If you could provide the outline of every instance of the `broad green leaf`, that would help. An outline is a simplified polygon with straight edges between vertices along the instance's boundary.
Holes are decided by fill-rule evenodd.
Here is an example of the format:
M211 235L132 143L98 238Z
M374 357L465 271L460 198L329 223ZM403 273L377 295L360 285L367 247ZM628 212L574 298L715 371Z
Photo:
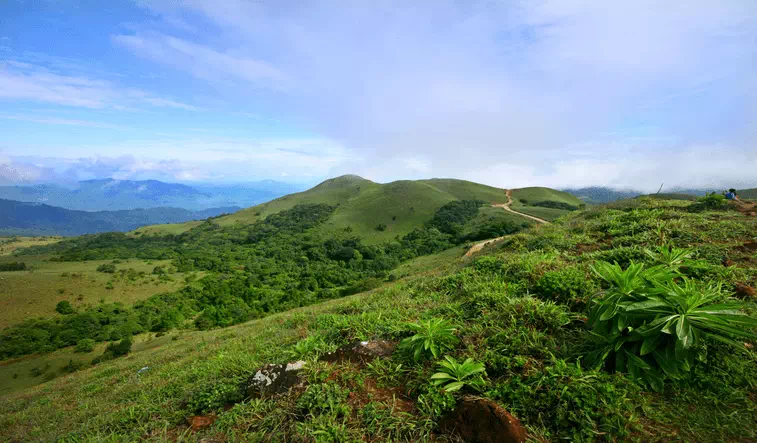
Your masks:
M640 355L645 355L655 350L659 341L661 337L660 335L655 335L657 336L652 336L645 339L641 347Z

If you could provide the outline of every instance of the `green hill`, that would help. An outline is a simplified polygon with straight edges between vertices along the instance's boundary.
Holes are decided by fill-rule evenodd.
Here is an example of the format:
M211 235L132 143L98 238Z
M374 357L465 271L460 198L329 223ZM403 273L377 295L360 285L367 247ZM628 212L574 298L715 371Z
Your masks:
M746 189L738 191L737 192L737 196L738 194L739 198L744 199L757 200L757 188L753 188L749 189Z
M115 235L77 238L91 252L117 242L116 253L133 246L140 255L181 253L174 265L184 268L186 256L232 262L214 285L202 289L193 284L193 301L172 311L164 309L179 296L171 293L135 312L118 306L117 322L102 323L111 306L101 304L90 311L91 318L69 313L58 326L74 322L78 328L103 328L114 338L117 326L135 324L157 313L153 327L135 335L130 353L92 365L92 359L108 353L104 341L77 353L74 346L0 363L0 441L458 441L448 425L472 396L484 399L489 411L505 408L527 429L529 441L753 441L757 439L757 336L749 333L755 329L757 306L749 294L757 284L757 265L754 254L757 219L726 210L699 212L688 211L689 201L637 199L576 211L549 225L540 225L507 237L473 258L464 258L465 248L457 247L407 260L395 270L401 279L385 277L371 290L333 300L322 300L227 327L204 331L195 320L264 307L273 297L291 298L292 293L325 283L308 275L321 251L315 249L312 212L326 218L329 208L315 207L272 215L256 229L244 224L223 228L206 223L180 238L179 243L150 246L150 241ZM261 367L304 361L298 382L276 395L259 396L245 389ZM373 246L346 256L330 271L342 273L368 267ZM348 353L327 354L363 342L382 346L383 356L364 362ZM420 347L417 357L411 341L395 345L423 331L438 353ZM446 356L458 365L471 358L467 370L451 371L455 385L444 379ZM270 289L286 272L304 272L281 292ZM273 268L269 258L290 256L292 266ZM36 337L47 344L56 330L40 328ZM181 317L182 321L165 330L162 322ZM197 238L204 238L201 251L190 249ZM218 305L192 311L213 298ZM227 299L236 292L245 296L235 301ZM286 248L303 246L292 255ZM496 216L486 207L483 217ZM70 250L73 240L61 242Z
M513 200L512 209L521 212L550 221L554 220L561 216L566 215L584 205L584 202L570 193L549 188L539 187L529 187L512 190L512 196Z
M338 205L332 216L319 230L325 234L348 230L370 244L380 243L407 234L430 219L441 206L455 200L480 200L489 204L507 202L505 190L462 180L448 179L436 179L412 181L397 181L385 184L376 183L354 175L345 175L325 181L306 191L289 195L218 218L213 221L222 227L239 223L250 224L300 204L321 204ZM138 230L147 234L168 233L179 233L192 227L188 224L145 227ZM378 225L386 225L386 230L377 230Z

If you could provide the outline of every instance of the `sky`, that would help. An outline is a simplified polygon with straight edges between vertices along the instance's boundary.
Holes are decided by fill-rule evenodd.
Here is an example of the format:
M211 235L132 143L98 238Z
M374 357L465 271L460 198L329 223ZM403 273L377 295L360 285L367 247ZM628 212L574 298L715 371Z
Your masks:
M546 186L559 188L593 186L655 190L660 187L757 187L757 8L751 0L517 1L377 0L372 2L260 0L111 0L104 2L69 0L7 0L0 3L0 184L74 181L94 178L149 179L189 183L236 183L268 179L307 184L350 172L378 182L435 177L460 178L501 187Z

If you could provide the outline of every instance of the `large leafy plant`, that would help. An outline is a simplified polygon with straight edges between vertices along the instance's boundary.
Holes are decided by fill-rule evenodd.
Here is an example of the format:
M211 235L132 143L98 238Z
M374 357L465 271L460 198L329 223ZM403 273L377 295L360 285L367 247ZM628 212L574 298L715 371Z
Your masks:
M438 363L440 371L432 375L433 385L440 386L447 392L455 392L467 385L472 387L478 390L484 383L483 376L485 373L485 367L483 363L476 362L471 358L467 358L463 363L458 363L453 357L445 356L445 360Z
M704 341L714 340L744 349L744 344L737 339L756 340L757 336L751 329L757 327L757 321L740 311L741 305L737 303L720 303L726 298L719 283L708 285L688 279L677 272L679 267L685 265L690 256L690 251L667 247L650 254L658 265L648 268L641 264L632 263L625 270L616 264L601 262L595 264L592 269L609 287L595 300L590 313L589 323L597 339L597 347L586 356L589 362L597 366L605 365L621 372L627 372L649 384L655 391L662 388L664 376L679 378L692 367Z
M452 348L460 340L454 335L456 327L443 319L435 318L417 323L407 323L407 328L416 333L412 336L404 339L400 344L400 348L412 353L414 361L419 361L423 356L428 357L432 356L436 358L443 352Z

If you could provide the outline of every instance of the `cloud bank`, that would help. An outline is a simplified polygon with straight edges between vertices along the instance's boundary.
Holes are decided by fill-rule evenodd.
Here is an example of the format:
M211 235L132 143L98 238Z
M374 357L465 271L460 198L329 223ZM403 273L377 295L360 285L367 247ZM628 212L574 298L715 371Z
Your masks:
M755 113L754 64L757 10L744 2L670 2L642 1L606 3L545 1L529 2L376 2L345 7L340 1L313 4L234 1L215 2L195 0L178 9L173 2L144 1L142 5L161 17L191 17L211 24L212 44L201 33L182 39L148 29L114 37L114 41L142 57L189 72L220 88L279 90L281 101L309 118L320 131L358 152L361 162L341 165L336 171L363 172L378 179L410 174L482 176L506 185L507 174L484 173L494 165L501 170L515 164L509 175L525 183L600 184L619 184L639 187L666 177L678 183L705 183L719 177L745 181L754 166L754 143L747 138ZM743 161L711 165L712 156ZM727 112L730 123L717 128ZM674 160L681 174L669 170ZM583 145L583 155L575 155L576 147ZM616 130L615 137L597 135ZM551 164L542 163L549 156L556 157Z

